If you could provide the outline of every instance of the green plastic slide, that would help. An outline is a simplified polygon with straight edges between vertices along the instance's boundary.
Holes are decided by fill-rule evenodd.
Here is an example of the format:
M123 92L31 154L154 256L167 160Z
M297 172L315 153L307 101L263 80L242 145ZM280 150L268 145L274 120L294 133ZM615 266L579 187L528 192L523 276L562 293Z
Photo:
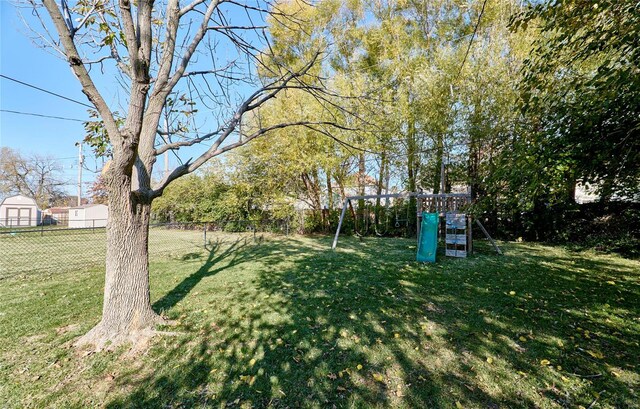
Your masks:
M421 226L420 235L418 243L417 260L419 262L436 262L437 238L438 224L439 218L437 213L431 213L423 212Z

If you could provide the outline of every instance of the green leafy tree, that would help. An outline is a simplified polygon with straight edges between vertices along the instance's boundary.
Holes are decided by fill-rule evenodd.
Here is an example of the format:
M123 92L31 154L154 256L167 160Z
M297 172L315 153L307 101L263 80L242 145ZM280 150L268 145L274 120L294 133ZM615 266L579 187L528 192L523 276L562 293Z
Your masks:
M525 76L522 86L525 113L538 132L544 134L546 147L557 155L556 168L566 171L568 190L577 181L593 184L599 191L603 201L610 200L614 195L632 197L640 192L640 69L638 65L640 58L640 15L637 11L637 2L631 0L594 2L579 0L565 0L535 4L513 19L512 26L516 30L532 25L540 32L531 56L525 63Z

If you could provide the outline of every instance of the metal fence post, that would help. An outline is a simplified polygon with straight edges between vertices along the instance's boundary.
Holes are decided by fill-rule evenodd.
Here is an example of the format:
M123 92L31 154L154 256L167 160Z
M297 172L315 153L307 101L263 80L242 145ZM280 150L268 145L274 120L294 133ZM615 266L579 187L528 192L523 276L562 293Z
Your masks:
M207 245L207 223L204 223L203 226L203 237L204 243L203 245L206 249Z

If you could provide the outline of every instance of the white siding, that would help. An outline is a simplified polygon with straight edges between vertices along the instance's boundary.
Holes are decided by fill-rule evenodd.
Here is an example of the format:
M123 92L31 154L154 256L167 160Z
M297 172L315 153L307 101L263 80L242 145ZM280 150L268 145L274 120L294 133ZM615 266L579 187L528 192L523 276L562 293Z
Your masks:
M21 195L17 195L15 196L6 198L0 205L0 226L9 227L21 227L36 226L40 223L41 217L41 213L36 204L34 199Z
M69 213L69 228L82 228L101 227L105 227L107 223L108 213L108 207L105 205L98 204L100 205L92 205L80 207L70 208Z

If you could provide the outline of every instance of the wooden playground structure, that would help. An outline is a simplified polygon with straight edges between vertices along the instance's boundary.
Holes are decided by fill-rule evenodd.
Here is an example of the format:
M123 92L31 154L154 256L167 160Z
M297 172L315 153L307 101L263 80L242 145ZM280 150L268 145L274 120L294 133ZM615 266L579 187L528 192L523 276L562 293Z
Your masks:
M474 221L473 217L466 212L471 203L471 193L449 193L433 194L413 192L373 195L359 195L345 197L338 225L332 245L332 250L336 249L347 208L351 205L351 201L358 200L385 199L389 198L400 199L416 198L417 240L420 236L421 221L423 212L437 213L446 221L442 233L445 237L445 255L455 257L465 257L473 252L472 225ZM499 255L503 253L477 218L475 222Z

